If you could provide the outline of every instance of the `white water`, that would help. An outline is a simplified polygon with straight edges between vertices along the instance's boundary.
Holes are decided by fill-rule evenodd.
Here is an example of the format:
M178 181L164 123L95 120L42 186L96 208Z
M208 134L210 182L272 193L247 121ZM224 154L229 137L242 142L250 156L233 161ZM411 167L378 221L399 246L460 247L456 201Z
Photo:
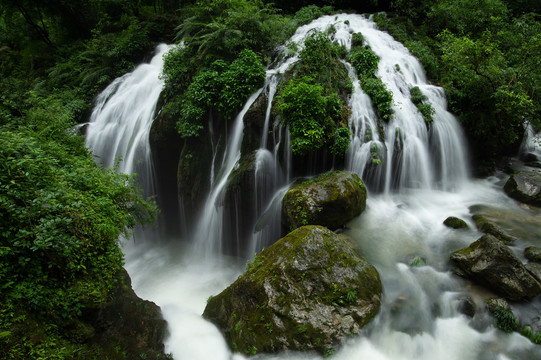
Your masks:
M531 125L527 124L525 134L523 141L521 145L520 152L522 154L530 153L536 155L541 161L541 133L536 133Z
M395 180L390 174L393 166L388 160L376 176L384 182L386 192L380 195L370 194L366 212L350 223L348 233L359 245L361 252L379 270L384 286L383 304L380 313L360 336L350 338L333 358L341 360L358 359L392 360L445 359L453 360L524 359L540 359L540 349L518 334L505 334L494 329L482 306L484 298L491 295L485 290L471 286L451 274L448 259L450 253L469 244L481 235L475 230L454 231L442 226L443 219L451 215L463 218L472 226L469 207L480 204L494 212L508 214L514 221L506 223L511 232L529 225L529 244L541 238L538 225L541 214L531 209L523 209L503 194L501 181L497 177L481 181L468 181L465 154L452 147L461 146L459 140L447 136L448 131L461 138L453 117L447 114L438 89L426 85L422 89L440 114L430 135L418 125L422 120L416 114L414 122L399 115L388 127L399 126L411 148L422 152L417 156L406 155L407 160L401 168L412 166L415 172L403 171ZM176 360L245 359L242 355L231 353L217 328L201 317L208 297L217 294L235 280L244 270L244 261L216 253L215 241L206 242L211 248L198 253L176 241L158 243L149 242L124 242L126 268L132 278L133 287L140 297L154 301L161 307L169 326L170 335L165 344ZM348 162L351 169L363 169L367 151L371 151L372 141L382 149L394 135L394 131L386 131L387 139L379 139L376 131L372 131L372 140L365 142L366 129L373 127L368 100L357 87L352 97L355 138ZM219 199L221 183L237 163L242 135L242 112L229 140L222 173L216 177L214 189L207 204L214 206ZM327 26L336 22L336 37L349 36L342 23L347 19L351 28L367 21L359 16L348 15L322 18L298 31L293 40L301 42L311 28ZM456 312L456 303L461 295L471 295L480 309L472 320ZM322 359L316 354L284 353L271 355L260 355L258 359ZM391 47L400 48L370 26L360 30L376 52L372 38L383 38ZM276 154L268 150L259 150L259 169L272 168ZM403 85L424 84L423 75L416 70L411 74L397 76L410 79ZM415 255L426 260L426 266L412 268L406 264ZM272 197L265 213L270 219L279 197ZM410 58L401 68L416 67ZM210 223L202 220L199 228L210 227ZM392 61L404 55L402 48ZM393 190L392 181L400 190ZM365 105L356 108L357 101ZM446 156L434 156L439 151ZM212 261L203 261L209 255ZM407 104L408 110L417 111ZM450 157L443 150L451 152Z
M157 102L163 86L163 81L159 78L163 65L163 56L171 47L163 44L156 47L156 53L150 63L140 65L132 72L118 78L101 93L98 97L86 131L86 144L105 167L113 167L118 160L118 171L129 174L136 174L147 195L155 193L153 185L153 172L149 141L149 134Z

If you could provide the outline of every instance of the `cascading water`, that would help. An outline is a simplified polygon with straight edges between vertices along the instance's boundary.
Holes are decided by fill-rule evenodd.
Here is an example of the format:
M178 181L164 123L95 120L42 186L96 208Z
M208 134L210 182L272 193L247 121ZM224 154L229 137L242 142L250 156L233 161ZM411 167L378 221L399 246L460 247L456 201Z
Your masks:
M385 136L381 137L370 100L362 91L353 71L349 71L355 88L350 101L352 109L351 128L354 133L346 164L347 168L371 179L383 194L370 193L366 212L349 223L346 233L353 238L366 258L377 268L383 281L384 293L381 311L361 336L351 338L332 358L342 360L367 358L381 360L423 359L475 360L540 359L541 350L524 337L495 330L491 319L481 310L488 291L470 286L450 273L448 259L451 252L468 245L481 235L475 230L454 231L444 227L442 222L449 215L461 217L474 229L470 212L470 206L481 205L494 211L516 216L517 222L511 228L521 228L526 218L538 225L540 214L523 209L502 193L500 178L475 181L467 179L467 161L460 130L454 118L445 109L444 95L441 89L428 84L418 63L403 47L388 35L377 30L372 22L359 15L338 15L321 18L299 29L291 40L301 44L312 29L326 30L331 24L337 29L333 37L347 45L351 36L350 31L361 32L369 45L381 58L378 74L393 93L395 118L385 126ZM151 241L125 244L126 266L137 294L159 304L169 325L170 335L166 342L166 349L176 359L204 360L211 359L245 359L243 355L231 353L219 331L201 317L207 298L220 292L244 270L244 261L217 253L219 242L208 238L211 234L206 233L197 253L181 242L158 245ZM254 227L257 231L269 225L289 181L290 171L286 166L278 176L278 150L287 140L287 134L274 125L273 138L267 137L273 119L267 118L256 160L258 187L275 189L276 195L257 194L257 205L262 213ZM223 215L214 213L221 200L224 184L239 159L242 137L243 115L258 94L254 94L238 117L229 138L221 170L217 172L207 203L209 219L201 218L199 228L206 231ZM87 137L97 139L88 144L105 160L121 142L132 143L133 135L120 139L129 132L117 124L117 116L110 116L107 124L100 125L102 135L116 127L119 132L99 144L93 128ZM411 86L419 86L429 99L436 112L434 121L428 129L407 95ZM458 313L456 304L466 295L472 297L479 310L472 319ZM290 57L275 70L269 70L266 86L270 108L273 96L271 77L284 72L297 58ZM258 355L258 359L322 359L317 354L281 353L273 355ZM531 245L541 234L537 225L531 225L526 243ZM107 89L100 98L113 100L117 90ZM414 257L423 258L425 266L412 266L408 261ZM98 102L95 113L106 113L107 101ZM126 106L127 118L135 120L135 107ZM381 165L372 167L373 152L380 154ZM111 85L119 90L126 79L122 78ZM262 185L269 176L277 176L275 183ZM213 261L200 261L212 253ZM134 96L124 95L125 101Z
M163 67L163 56L171 47L167 45L161 44L156 49L156 53L150 63L140 65L132 72L118 78L99 95L86 130L86 144L105 167L113 167L118 160L118 171L128 174L137 174L139 182L147 196L156 194L153 182L153 169L148 138L158 99L163 87L163 83L159 76Z

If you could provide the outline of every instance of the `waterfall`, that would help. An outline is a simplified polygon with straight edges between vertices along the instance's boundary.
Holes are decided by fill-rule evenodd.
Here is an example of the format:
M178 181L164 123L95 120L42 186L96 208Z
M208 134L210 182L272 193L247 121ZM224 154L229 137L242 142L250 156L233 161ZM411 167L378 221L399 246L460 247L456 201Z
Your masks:
M206 201L196 228L194 238L195 254L200 257L217 253L221 253L223 242L223 234L222 230L223 222L223 197L225 193L228 177L240 158L240 150L244 126L243 120L246 113L263 90L260 89L250 97L242 110L237 116L234 123L232 132L228 141L224 156L223 162L217 178L214 182Z
M118 171L128 174L137 174L137 179L147 196L156 194L153 182L153 169L149 141L149 135L158 99L163 87L163 83L159 76L162 70L164 54L171 48L167 45L161 44L155 49L155 54L149 63L139 65L134 71L116 79L97 97L86 132L86 144L104 167L113 167L118 160Z
M393 94L395 117L388 123L379 123L369 97L362 90L354 70L346 63L354 89L349 101L352 110L350 126L353 133L344 167L361 175L371 191L366 212L350 223L346 234L354 240L363 254L380 272L384 287L384 294L380 313L360 336L352 337L332 356L338 360L357 359L413 360L444 359L448 360L523 359L540 359L541 350L523 336L496 331L484 310L485 290L470 286L452 275L448 263L450 252L469 245L480 235L476 230L455 231L445 228L442 222L449 214L465 218L472 228L470 206L479 204L506 213L515 212L521 220L529 215L500 191L497 184L501 179L467 181L468 168L461 131L454 117L447 110L442 89L428 84L419 63L407 50L388 35L377 30L371 21L359 15L325 16L298 29L291 41L301 45L312 29L325 30L334 25L333 38L347 46L351 45L351 32L361 32L369 45L381 58L377 76L381 77ZM266 94L268 101L264 127L255 156L255 204L254 241L249 250L250 254L277 239L276 228L280 226L281 200L291 181L291 156L288 132L270 115L276 89L275 83L298 60L297 56L290 56L267 71L266 85L249 99L232 124L224 156L214 153L210 190L197 225L192 247L181 241L158 245L153 241L125 242L126 266L138 295L159 305L168 324L170 336L166 340L164 349L176 359L247 359L241 354L232 354L222 335L215 326L201 317L207 298L220 292L244 271L244 260L219 254L223 243L223 202L229 175L238 167L244 128L243 117L259 96ZM151 188L152 166L149 155L148 132L160 90L161 55L167 49L159 46L158 53L151 62L118 79L99 96L87 132L87 144L105 166L111 166L120 155L119 171L137 173L146 188ZM418 85L435 109L434 121L428 128L408 97L409 89ZM479 308L472 320L459 313L456 305L464 295L470 297ZM319 355L285 352L277 354L257 354L259 359L321 359ZM536 218L527 232L533 234L528 245L533 245L540 234ZM415 267L407 264L411 256L421 256L426 265ZM211 253L212 262L201 261Z
M519 152L521 155L532 154L536 156L541 161L541 132L536 133L532 126L529 124L525 126L525 132L524 136Z

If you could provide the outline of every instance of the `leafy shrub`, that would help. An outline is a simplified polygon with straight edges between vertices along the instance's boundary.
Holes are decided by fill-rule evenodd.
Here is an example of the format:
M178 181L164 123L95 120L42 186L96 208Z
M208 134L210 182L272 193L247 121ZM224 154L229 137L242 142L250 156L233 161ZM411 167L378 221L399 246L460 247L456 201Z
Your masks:
M352 48L351 53L348 58L352 65L355 69L360 80L361 86L371 99L376 108L379 115L383 120L387 122L391 119L394 112L391 107L392 103L392 93L387 89L382 80L376 77L377 67L378 69L379 57L367 46L363 47L357 46Z
M386 87L382 80L378 78L366 78L361 80L361 84L364 91L368 94L375 105L378 113L381 118L386 122L390 121L394 113L391 107L393 101L392 94Z
M203 127L203 120L208 111L213 108L219 110L224 117L229 118L239 111L246 100L265 80L266 72L257 55L250 50L245 50L240 53L238 58L229 65L220 59L213 62L210 67L199 72L193 79L184 94L179 111L180 118L177 124L179 132L182 137L198 136ZM172 102L169 106L176 104Z
M334 143L330 148L331 153L338 156L343 157L349 147L351 140L352 133L348 128L342 127L338 127L335 132Z
M357 72L359 77L374 77L378 67L379 59L377 55L371 50L367 47L354 48L348 59Z
M329 15L334 12L331 6L318 7L317 5L309 5L300 9L295 13L294 18L298 25L303 25L307 24L320 17L324 15Z
M327 144L329 140L334 134L335 124L340 115L339 111L336 107L340 102L336 94L325 97L323 94L323 87L319 85L313 84L313 79L305 77L300 79L294 79L289 82L278 97L279 104L279 108L283 115L284 121L289 127L291 136L291 149L294 154L300 155L304 155L311 151L318 149Z
M428 98L422 92L419 87L415 86L410 89L410 97L411 101L415 104L419 111L422 115L426 123L428 124L432 122L435 111L431 104L428 102Z

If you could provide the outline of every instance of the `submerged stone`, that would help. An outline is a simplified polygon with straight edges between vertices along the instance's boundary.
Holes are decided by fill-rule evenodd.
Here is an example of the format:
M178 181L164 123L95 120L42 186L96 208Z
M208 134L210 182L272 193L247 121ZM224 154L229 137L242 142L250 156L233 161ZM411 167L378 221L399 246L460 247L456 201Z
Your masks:
M457 217L451 216L444 220L443 224L448 227L454 229L468 229L469 227L465 221Z
M333 230L340 228L347 222L360 214L365 210L367 193L366 188L358 175L349 172L335 171L291 187L284 197L283 201L282 220L284 227L291 230L304 225L321 225Z
M508 300L515 301L526 300L531 299L541 293L541 285L535 277L531 275L519 258L501 241L491 235L484 235L468 247L457 251L452 254L450 258L454 261L466 277L491 289Z
M505 192L511 197L519 201L536 206L541 206L541 173L534 171L523 171L519 173L512 175L506 183L504 187Z
M246 272L220 294L210 299L203 315L218 326L232 349L250 355L261 352L268 353L290 350L325 352L344 341L347 337L358 333L379 311L381 298L382 284L377 270L355 252L351 243L344 238L321 226L305 226L295 230L256 256L249 265Z

